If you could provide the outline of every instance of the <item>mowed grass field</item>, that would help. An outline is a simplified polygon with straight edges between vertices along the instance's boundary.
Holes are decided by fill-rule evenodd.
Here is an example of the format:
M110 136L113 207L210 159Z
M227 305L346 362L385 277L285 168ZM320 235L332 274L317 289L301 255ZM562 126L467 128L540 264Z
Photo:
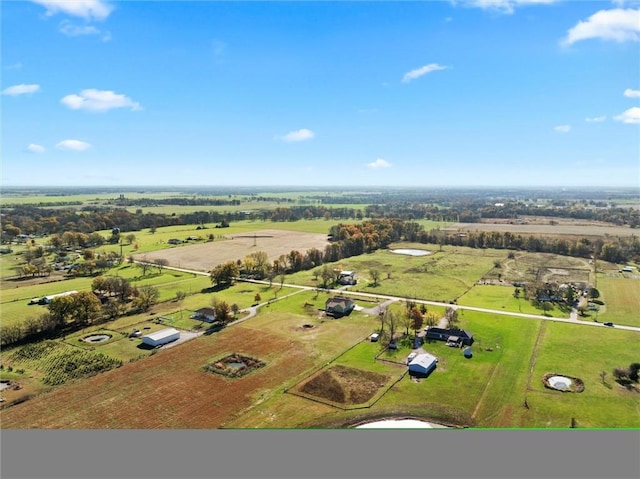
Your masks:
M464 306L469 306L529 314L535 314L539 315L544 314L543 310L536 307L529 301L523 298L522 289L519 298L514 297L515 288L510 285L494 285L490 284L486 285L476 285L458 299L457 304ZM569 317L569 311L563 311L556 305L554 308L546 312L547 315L553 317Z
M598 320L603 321L610 321L617 324L622 324L632 326L640 326L640 280L631 278L616 278L600 275L598 279L598 288L601 294L601 300L605 302L605 306L601 308L598 316Z

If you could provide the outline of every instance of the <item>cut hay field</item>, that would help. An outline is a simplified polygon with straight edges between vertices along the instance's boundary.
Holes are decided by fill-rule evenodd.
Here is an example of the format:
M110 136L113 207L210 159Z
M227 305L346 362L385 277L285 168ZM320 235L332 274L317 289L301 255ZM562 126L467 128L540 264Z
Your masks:
M640 326L640 280L627 278L616 278L599 275L597 284L601 295L600 299L605 302L605 306L601 308L598 318L601 321L610 321L617 324L622 324L632 326Z
M523 235L546 235L569 236L592 237L617 236L632 236L638 234L638 230L633 228L603 224L589 224L570 222L561 222L554 218L552 219L559 224L548 224L549 219L546 220L547 224L540 223L520 224L490 223L456 223L450 225L443 229L452 232L478 232L483 231L488 232L492 231L507 232Z
M162 258L168 260L170 265L175 267L199 271L209 271L217 265L229 261L241 260L253 252L262 251L266 252L271 261L283 254L287 254L293 250L297 250L304 254L309 248L316 248L322 251L328 243L326 234L307 233L274 229L263 229L251 233L227 235L231 239L197 244L178 247L142 254L133 255L136 260L152 261Z

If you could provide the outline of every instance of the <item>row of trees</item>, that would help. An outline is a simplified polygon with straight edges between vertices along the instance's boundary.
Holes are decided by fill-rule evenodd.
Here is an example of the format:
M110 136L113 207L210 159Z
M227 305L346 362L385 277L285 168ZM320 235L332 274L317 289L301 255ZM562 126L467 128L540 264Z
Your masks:
M92 284L92 291L83 291L70 295L54 298L48 306L48 311L36 317L30 316L20 323L16 323L3 326L1 338L1 345L6 346L20 342L62 333L66 334L88 326L110 320L131 312L139 312L146 311L157 302L159 295L158 289L152 286L146 286L136 287L131 285L128 280L120 277L100 277L95 278Z

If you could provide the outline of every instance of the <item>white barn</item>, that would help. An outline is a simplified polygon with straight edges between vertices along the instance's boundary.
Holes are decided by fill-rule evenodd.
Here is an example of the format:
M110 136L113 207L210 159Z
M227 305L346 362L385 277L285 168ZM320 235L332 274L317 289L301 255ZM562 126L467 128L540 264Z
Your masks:
M429 353L422 353L417 355L408 363L409 373L413 375L424 376L428 375L436 366L437 362L437 358Z
M149 334L142 337L142 341L143 343L153 347L169 343L176 340L180 338L180 332L174 328L166 328Z

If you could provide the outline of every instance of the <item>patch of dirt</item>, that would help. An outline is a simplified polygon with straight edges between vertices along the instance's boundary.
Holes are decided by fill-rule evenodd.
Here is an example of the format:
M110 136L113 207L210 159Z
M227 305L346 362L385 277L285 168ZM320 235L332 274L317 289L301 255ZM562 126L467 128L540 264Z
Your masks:
M334 402L348 405L365 403L373 397L389 380L389 376L338 365L321 372L302 385L299 390L304 393Z
M228 377L235 378L243 376L254 370L265 366L266 365L263 361L250 357L234 353L205 366L204 369L207 371L223 375Z

